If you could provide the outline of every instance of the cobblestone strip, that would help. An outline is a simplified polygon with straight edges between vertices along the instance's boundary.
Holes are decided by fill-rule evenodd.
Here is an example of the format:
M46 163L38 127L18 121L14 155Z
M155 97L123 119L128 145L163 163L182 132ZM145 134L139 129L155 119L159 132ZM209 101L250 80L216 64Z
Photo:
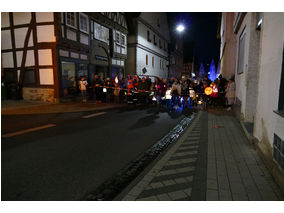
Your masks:
M193 122L182 136L153 167L142 179L141 181L132 188L122 200L125 201L153 201L158 200L163 201L186 200L190 200L193 177L195 169L195 165L197 158L196 156L199 142L200 130L200 125L199 120L202 113L200 111Z

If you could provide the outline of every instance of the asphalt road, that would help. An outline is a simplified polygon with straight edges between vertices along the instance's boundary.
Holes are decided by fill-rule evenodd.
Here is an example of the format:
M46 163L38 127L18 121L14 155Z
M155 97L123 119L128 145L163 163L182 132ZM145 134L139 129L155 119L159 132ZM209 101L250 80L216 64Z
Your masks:
M1 145L2 149L1 186L2 200L80 200L89 192L94 190L108 178L117 172L151 146L169 132L184 116L179 112L172 113L162 112L156 113L156 109L150 108L151 109L112 110L94 117L83 118L81 117L92 114L96 112L33 115L2 116L2 141ZM46 124L54 124L57 126L9 137L3 138L3 134L9 133Z

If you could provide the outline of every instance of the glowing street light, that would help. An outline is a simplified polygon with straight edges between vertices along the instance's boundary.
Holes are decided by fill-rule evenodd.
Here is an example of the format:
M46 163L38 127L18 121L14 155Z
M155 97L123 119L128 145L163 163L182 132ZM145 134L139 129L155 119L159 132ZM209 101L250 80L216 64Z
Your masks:
M183 32L185 28L182 24L181 24L177 26L176 30L179 32Z

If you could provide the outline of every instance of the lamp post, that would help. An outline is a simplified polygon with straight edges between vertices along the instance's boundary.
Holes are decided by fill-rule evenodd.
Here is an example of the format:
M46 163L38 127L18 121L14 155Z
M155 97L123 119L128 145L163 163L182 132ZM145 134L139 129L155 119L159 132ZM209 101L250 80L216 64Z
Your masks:
M180 46L183 46L183 33L185 29L185 28L183 24L178 24L180 25L177 25L176 29L179 35L179 39L180 38L178 42L178 46L180 48L176 50L180 52L183 54L183 50L181 49L182 47ZM180 73L180 77L182 76L183 70L183 66L184 68L183 63L184 63L182 59L182 64L180 68L179 67ZM178 68L179 66L181 64L178 64Z

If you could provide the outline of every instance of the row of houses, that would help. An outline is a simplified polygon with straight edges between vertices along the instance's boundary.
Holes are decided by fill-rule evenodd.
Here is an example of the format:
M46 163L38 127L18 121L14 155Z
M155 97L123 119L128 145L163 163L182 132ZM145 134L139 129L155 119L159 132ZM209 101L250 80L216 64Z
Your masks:
M110 12L83 13L79 12L2 12L1 17L1 68L2 90L6 91L6 99L15 99L22 98L26 100L35 100L51 102L55 102L73 97L77 94L79 76L85 76L90 83L93 78L94 74L99 74L101 78L112 77L117 74L122 78L128 75L142 75L157 76L163 78L169 77L170 60L169 47L170 38L166 13L132 13Z
M222 13L221 30L220 29L221 45L220 53L221 65L221 73L224 77L229 78L234 77L236 85L236 104L235 111L238 116L250 130L252 136L259 149L264 155L270 161L274 177L283 184L284 180L283 172L284 168L284 13L264 13L252 12L250 13Z

